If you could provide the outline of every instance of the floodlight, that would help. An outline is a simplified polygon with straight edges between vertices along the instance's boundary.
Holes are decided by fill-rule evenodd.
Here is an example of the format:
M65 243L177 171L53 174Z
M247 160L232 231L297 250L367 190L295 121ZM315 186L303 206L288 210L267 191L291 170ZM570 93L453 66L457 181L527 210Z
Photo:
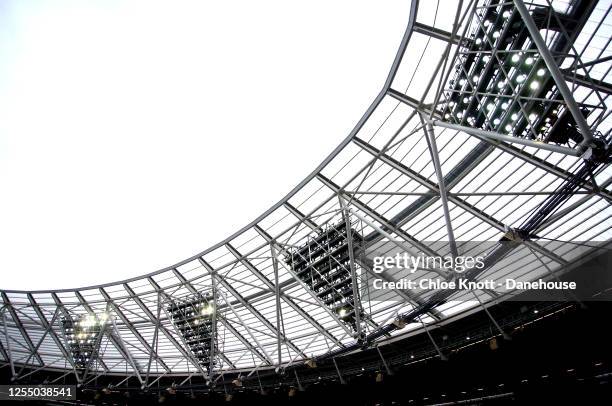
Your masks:
M362 242L362 237L358 232L352 229L347 229L347 223L343 221L339 223L330 225L315 238L309 240L302 246L296 249L286 257L286 261L293 269L297 277L303 281L325 305L338 315L339 319L355 331L358 331L357 316L363 312L355 303L359 303L358 297L355 298L349 252L349 246L358 247ZM455 116L462 117L464 112L459 110Z
M535 90L539 88L540 84L538 81L532 81L529 86L531 88L529 89Z
M537 76L541 77L545 75L546 71L544 68L539 68L537 72Z
M197 292L186 297L169 299L166 309L172 322L182 337L185 344L189 349L200 366L209 371L215 366L217 357L217 331L216 326L217 318L210 316L215 314L215 295L211 291L204 294Z
M202 308L201 310L201 314L205 316L208 316L213 314L214 310L214 306L210 304L205 304Z
M87 368L90 362L96 358L98 353L97 342L104 329L109 317L108 313L105 312L99 315L91 313L79 315L75 318L63 318L61 323L67 345L72 357L73 362L76 369L83 369Z

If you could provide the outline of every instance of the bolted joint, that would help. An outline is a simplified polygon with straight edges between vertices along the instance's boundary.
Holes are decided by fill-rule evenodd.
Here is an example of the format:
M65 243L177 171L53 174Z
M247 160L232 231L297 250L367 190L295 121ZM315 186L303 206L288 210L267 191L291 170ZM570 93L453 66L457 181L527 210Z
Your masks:
M600 135L593 138L591 142L586 146L582 155L581 158L585 160L589 160L598 163L608 163L612 162L612 149Z

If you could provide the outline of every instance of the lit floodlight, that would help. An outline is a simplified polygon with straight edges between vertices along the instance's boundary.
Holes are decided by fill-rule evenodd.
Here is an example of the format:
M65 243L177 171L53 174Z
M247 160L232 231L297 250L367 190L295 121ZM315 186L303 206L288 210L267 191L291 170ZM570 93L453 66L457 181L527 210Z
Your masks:
M511 57L511 61L514 63L517 63L520 59L520 55L517 53L516 53Z
M209 316L213 314L214 310L214 305L210 304L206 304L202 306L201 310L201 314L204 316Z
M86 369L89 365L98 355L98 347L100 336L106 327L109 317L108 313L105 312L98 315L92 313L79 315L75 318L68 317L62 318L61 324L66 343L71 355L75 368L79 370Z
M311 290L321 302L335 313L339 319L356 332L361 329L364 317L360 317L360 325L357 324L357 316L364 314L358 305L360 297L356 297L350 260L349 245L354 249L362 244L363 239L359 233L351 228L349 233L346 222L342 221L339 223L330 225L314 237L309 238L303 245L293 250L285 259L286 263L291 266L297 278L301 280L307 288ZM455 115L461 118L465 112L461 111Z
M525 64L528 65L532 65L534 63L534 59L533 57L529 57L525 60Z
M217 358L217 330L216 326L217 320L216 314L215 295L210 292L205 293L196 293L185 297L169 299L165 308L173 324L199 365L210 373L212 368L215 366Z
M540 84L538 81L532 81L529 86L531 90L537 90L539 88Z
M539 68L537 72L537 76L541 77L545 75L546 71L544 68Z

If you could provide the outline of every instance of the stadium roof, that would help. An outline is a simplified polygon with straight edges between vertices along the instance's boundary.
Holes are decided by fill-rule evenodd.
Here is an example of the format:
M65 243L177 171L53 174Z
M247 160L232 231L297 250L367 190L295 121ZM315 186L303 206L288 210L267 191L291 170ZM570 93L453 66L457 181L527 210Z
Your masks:
M496 3L446 0L413 2L407 28L385 84L354 129L334 151L292 191L254 221L217 244L177 264L143 276L98 286L50 291L4 291L0 335L0 359L23 375L36 368L73 372L73 361L60 320L86 314L109 315L107 330L100 337L98 358L87 373L137 377L143 383L152 376L206 374L184 343L184 338L169 317L169 304L214 289L217 302L217 362L212 373L292 366L311 358L353 349L358 336L295 275L288 258L312 239L347 219L373 253L392 256L400 248L389 239L418 252L432 252L432 242L448 241L435 254L452 256L456 249L473 254L490 255L504 236L520 236L524 243L503 253L476 278L528 275L533 280L568 266L585 252L579 249L585 241L593 248L611 240L611 168L605 163L592 164L591 174L569 191L563 189L584 168L584 154L596 151L610 140L610 7L606 2L573 1ZM429 291L406 292L403 302L384 297L361 302L365 321L360 332L371 343L421 328L458 313L472 310L503 297L491 291L459 292L441 299ZM578 134L560 142L543 119L553 117L573 117L569 124ZM351 265L362 278L374 274L366 257L351 259ZM513 54L529 66L522 80L520 69L511 67ZM523 36L523 43L503 42L508 35ZM552 211L541 211L555 197L560 200ZM400 318L408 323L405 329L389 327ZM532 22L545 47L535 37L528 20ZM487 63L495 67L485 78ZM559 245L558 240L581 243ZM465 245L478 240L489 244Z

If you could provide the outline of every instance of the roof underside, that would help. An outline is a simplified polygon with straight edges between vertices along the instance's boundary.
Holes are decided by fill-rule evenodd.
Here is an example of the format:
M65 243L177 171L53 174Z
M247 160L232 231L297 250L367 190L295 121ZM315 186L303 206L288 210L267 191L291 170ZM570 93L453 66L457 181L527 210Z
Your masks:
M303 245L325 225L338 224L347 212L353 226L368 242L368 249L380 255L394 254L399 248L388 243L388 236L420 251L420 242L449 241L449 222L454 241L499 241L507 229L521 226L582 162L580 157L529 146L496 141L444 127L433 127L444 185L441 189L422 119L444 119L445 92L469 40L484 2L443 0L413 3L411 20L386 86L354 130L338 149L291 193L252 224L225 241L180 264L138 279L88 288L46 292L5 291L0 334L0 360L7 362L10 354L18 372L21 365L71 371L71 361L60 324L61 317L90 313L110 313L109 331L100 340L99 357L89 373L106 373L129 376L187 375L200 372L182 344L182 337L169 319L164 302L217 287L221 316L217 325L219 359L215 371L247 370L288 365L343 348L356 342L350 330L294 277L284 258L289 250ZM478 277L500 277L528 273L533 280L572 262L579 254L578 245L555 245L555 240L588 242L593 245L611 240L611 169L604 165L533 232L541 238L514 250ZM559 66L566 70L566 83L578 104L595 106L586 119L590 127L608 141L612 122L609 117L610 73L610 3L599 0ZM361 303L370 320L363 325L367 335L428 300L428 292L412 292L404 302L382 299ZM412 330L479 305L474 295L459 292L411 322L406 328ZM559 13L569 13L577 2L555 0L552 5ZM542 36L550 47L564 32L541 29ZM479 301L486 303L497 297L493 292L477 291ZM365 263L355 265L360 276L372 273ZM448 193L445 205L440 193ZM391 331L392 336L408 330Z

